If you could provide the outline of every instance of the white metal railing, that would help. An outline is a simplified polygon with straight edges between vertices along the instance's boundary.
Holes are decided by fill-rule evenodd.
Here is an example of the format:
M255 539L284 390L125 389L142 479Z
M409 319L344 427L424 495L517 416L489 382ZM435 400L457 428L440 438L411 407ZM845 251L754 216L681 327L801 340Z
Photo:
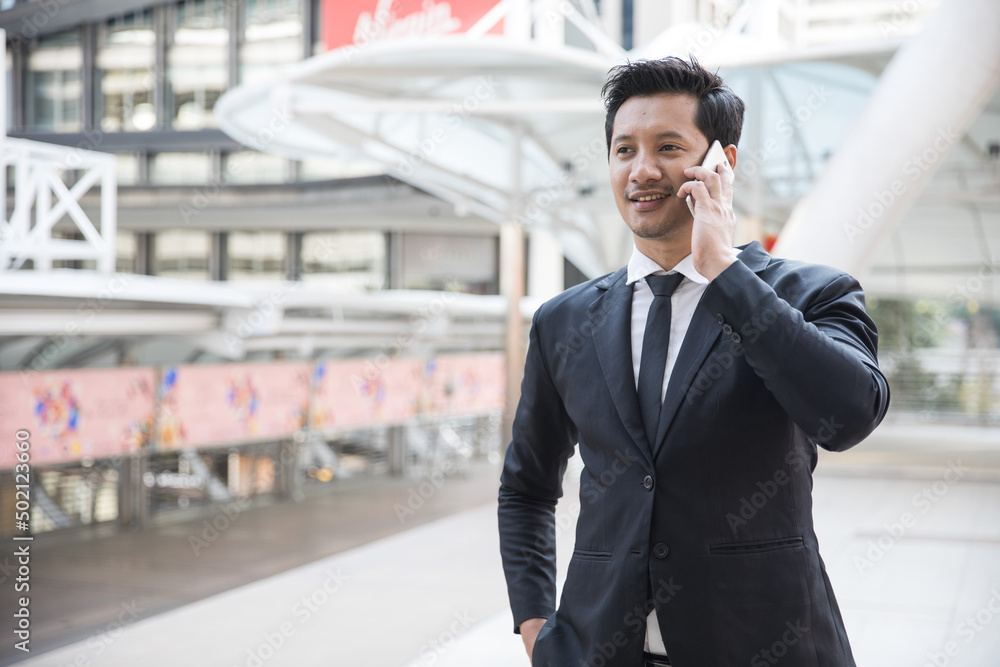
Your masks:
M5 137L0 139L0 165L6 175L13 168L13 208L8 215L7 197L0 198L0 272L22 268L27 260L32 260L35 269L51 270L53 260L96 260L98 271L111 273L115 270L116 247L116 203L117 181L116 156L95 151ZM96 227L81 206L81 198L95 185L100 185L100 224ZM54 238L53 231L55 224L68 217L83 236L82 240ZM63 177L68 172L79 172L79 177L70 188Z

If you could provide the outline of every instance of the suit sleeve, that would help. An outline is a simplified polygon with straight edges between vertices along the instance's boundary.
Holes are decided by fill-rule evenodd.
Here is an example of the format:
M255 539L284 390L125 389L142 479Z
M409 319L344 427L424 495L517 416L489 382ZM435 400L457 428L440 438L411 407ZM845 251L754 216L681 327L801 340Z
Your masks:
M889 405L889 385L877 365L877 329L865 310L863 290L854 278L846 274L837 274L824 267L803 267L788 274L788 281L806 291L807 295L797 302L801 310L779 297L775 290L741 261L737 261L711 282L702 299L701 306L707 308L727 334L742 345L746 360L790 417L814 442L831 451L843 451L855 445L869 435L882 420Z
M562 479L569 458L577 441L578 432L569 417L544 361L539 325L542 309L538 309L532 321L520 399L515 413L511 441L507 449L500 487L498 516L501 554L515 626L514 631L518 634L521 622L530 618L550 616L556 609L555 505L562 494Z

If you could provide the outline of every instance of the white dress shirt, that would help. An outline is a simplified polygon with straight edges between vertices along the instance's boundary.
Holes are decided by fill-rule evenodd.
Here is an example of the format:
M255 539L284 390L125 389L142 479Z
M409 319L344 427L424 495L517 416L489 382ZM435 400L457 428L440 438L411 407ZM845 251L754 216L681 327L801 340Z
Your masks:
M697 306L710 281L695 271L690 253L668 272L634 247L627 269L627 283L633 286L631 318L631 337L633 369L637 390L644 333L649 309L654 296L644 277L653 274L680 273L685 276L671 297L671 319L669 341L663 382L661 387L660 402L664 400L670 377L683 341ZM663 656L667 654L659 629L655 609L648 616L645 643L645 651Z

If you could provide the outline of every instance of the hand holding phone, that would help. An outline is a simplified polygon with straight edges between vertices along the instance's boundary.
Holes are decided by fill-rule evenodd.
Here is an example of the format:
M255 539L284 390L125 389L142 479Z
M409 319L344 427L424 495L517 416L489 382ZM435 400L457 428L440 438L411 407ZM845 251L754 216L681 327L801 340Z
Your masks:
M711 145L701 166L709 169L714 172L719 164L728 160L719 140L715 140ZM694 215L695 211L694 201L689 194L686 198L686 202L692 215Z

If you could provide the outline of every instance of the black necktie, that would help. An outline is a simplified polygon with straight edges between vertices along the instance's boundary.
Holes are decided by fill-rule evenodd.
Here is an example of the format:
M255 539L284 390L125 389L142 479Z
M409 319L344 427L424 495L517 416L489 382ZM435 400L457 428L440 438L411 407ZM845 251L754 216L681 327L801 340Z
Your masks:
M637 392L649 446L655 449L655 439L658 426L661 403L661 395L668 349L671 317L671 296L684 277L680 272L666 275L650 275L645 278L654 295L648 314L643 339Z

